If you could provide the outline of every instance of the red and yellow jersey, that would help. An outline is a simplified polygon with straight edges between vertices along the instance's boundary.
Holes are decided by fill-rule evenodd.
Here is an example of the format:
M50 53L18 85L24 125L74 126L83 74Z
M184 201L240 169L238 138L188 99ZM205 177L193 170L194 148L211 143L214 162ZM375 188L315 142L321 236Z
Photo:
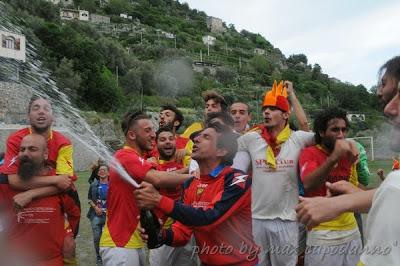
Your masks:
M300 175L302 181L304 181L304 177L316 170L319 167L326 161L329 155L318 145L304 148L300 155L299 161ZM358 187L358 180L356 168L356 165L351 163L347 158L342 158L330 172L326 178L326 181L333 183L343 180L350 182ZM321 224L312 230L351 230L357 226L356 221L352 212L346 212L332 220ZM326 196L326 188L325 183L319 187L311 191L305 192L305 197Z
M144 244L137 229L139 222L137 218L140 212L135 200L133 192L135 189L132 185L123 180L115 168L111 167L109 179L110 180L107 198L107 216L106 221L100 241L100 247L107 247L142 248ZM134 180L138 183L143 181L148 171L155 167L143 158L133 149L125 145L124 148L119 150L115 153L114 157Z
M183 164L175 161L167 161L159 159L158 160L157 170L162 171L170 172L184 168ZM160 191L159 189L161 195L164 195L174 200L178 200L181 198L182 190L182 185L179 185L174 188L160 188Z
M73 148L71 143L69 139L57 131L51 130L49 139L47 141L48 153L48 159L47 163L53 168L56 169L56 174L66 174L72 177L74 182L77 179L73 172ZM20 144L23 138L28 135L32 133L31 128L24 128L13 133L8 137L4 163L0 171L5 174L13 174L17 173L18 166L19 164L18 160L18 156Z
M252 233L251 202L251 179L241 171L220 165L208 175L203 175L199 178L193 178L184 183L183 202L175 202L167 197L163 196L157 209L176 220L171 229L164 230L163 235L167 245L176 246L184 246L194 233L197 245L200 249L198 254L203 265L256 265L259 248L254 244ZM215 252L209 252L212 248Z
M77 227L79 221L80 213L79 207L71 202L71 198L65 193L55 195L37 199L35 199L20 211L16 212L13 206L13 197L22 191L13 190L8 184L6 176L0 179L0 200L2 203L4 212L1 217L8 220L5 230L6 234L10 238L7 243L12 249L17 250L20 254L29 256L39 261L51 261L52 265L63 265L62 260L62 252L65 234L64 226L65 220L64 212L68 215L68 220L73 226Z

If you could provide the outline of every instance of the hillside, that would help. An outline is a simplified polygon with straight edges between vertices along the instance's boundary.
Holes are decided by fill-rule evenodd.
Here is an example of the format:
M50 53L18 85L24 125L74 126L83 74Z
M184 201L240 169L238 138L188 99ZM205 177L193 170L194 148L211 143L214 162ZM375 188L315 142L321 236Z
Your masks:
M80 109L111 113L120 113L129 108L144 106L157 109L163 103L171 102L182 108L196 109L202 107L201 92L211 88L221 91L229 101L240 100L248 102L257 111L266 87L271 86L273 80L287 79L293 81L298 95L308 114L313 115L316 111L331 106L338 106L352 112L367 114L365 123L358 123L353 125L354 132L372 127L379 122L380 115L375 97L362 85L349 84L329 77L318 64L310 65L305 54L291 55L287 57L277 48L260 35L243 30L239 33L233 25L222 24L222 30L211 32L207 24L207 16L204 12L189 8L188 4L170 0L112 0L108 1L86 0L74 0L74 6L68 7L89 11L90 14L97 14L110 17L111 23L98 24L87 21L67 20L60 20L60 7L44 0L5 0L10 8L10 16L25 29L28 40L30 35L37 37L41 43L39 49L42 59L50 70L59 88L65 91ZM214 37L213 44L208 46L203 43L202 38L207 35ZM121 12L126 14L126 18L120 17Z

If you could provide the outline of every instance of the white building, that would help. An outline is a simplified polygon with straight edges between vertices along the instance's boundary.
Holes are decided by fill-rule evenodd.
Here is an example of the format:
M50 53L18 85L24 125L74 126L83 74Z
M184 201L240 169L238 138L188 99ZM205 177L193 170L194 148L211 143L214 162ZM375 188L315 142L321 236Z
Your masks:
M1 41L0 52L0 56L3 57L11 58L19 60L22 60L24 63L26 59L26 41L25 36L13 33L0 30Z
M79 10L62 8L60 10L60 18L66 20L72 20L74 19L82 21L89 21L89 11L83 10Z
M212 36L208 35L205 36L204 37L203 35L202 40L205 45L211 45L211 46L215 44L216 38Z
M90 14L90 21L93 23L104 23L109 24L110 22L110 17L96 14Z

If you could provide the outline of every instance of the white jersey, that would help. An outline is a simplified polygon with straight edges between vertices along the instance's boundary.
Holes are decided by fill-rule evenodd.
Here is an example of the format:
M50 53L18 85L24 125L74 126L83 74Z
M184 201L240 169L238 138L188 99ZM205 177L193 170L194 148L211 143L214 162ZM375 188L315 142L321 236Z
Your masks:
M250 162L252 166L252 217L258 219L274 219L279 218L283 220L287 220L296 221L295 207L298 203L299 190L298 185L298 162L300 151L305 147L314 144L313 138L315 133L300 131L296 131L291 134L288 140L281 145L280 153L276 156L277 168L272 170L266 163L266 149L268 145L259 133L251 131L245 134L238 139L238 152L235 157L233 167L241 170L247 172Z
M366 237L366 244L360 260L365 265L371 266L375 265L379 266L384 265L398 265L400 258L400 217L399 213L400 193L400 170L397 170L390 173L375 193L373 199L371 208L367 218Z

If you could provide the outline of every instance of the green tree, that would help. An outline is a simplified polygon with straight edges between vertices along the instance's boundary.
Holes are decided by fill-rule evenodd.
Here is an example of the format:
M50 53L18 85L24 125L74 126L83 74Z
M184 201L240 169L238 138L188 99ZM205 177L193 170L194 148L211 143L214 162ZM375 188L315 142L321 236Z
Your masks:
M58 66L55 71L55 77L58 87L66 92L67 95L76 102L79 100L79 94L78 96L79 88L80 84L82 80L80 74L75 72L74 69L73 65L73 61L68 59L64 57Z

